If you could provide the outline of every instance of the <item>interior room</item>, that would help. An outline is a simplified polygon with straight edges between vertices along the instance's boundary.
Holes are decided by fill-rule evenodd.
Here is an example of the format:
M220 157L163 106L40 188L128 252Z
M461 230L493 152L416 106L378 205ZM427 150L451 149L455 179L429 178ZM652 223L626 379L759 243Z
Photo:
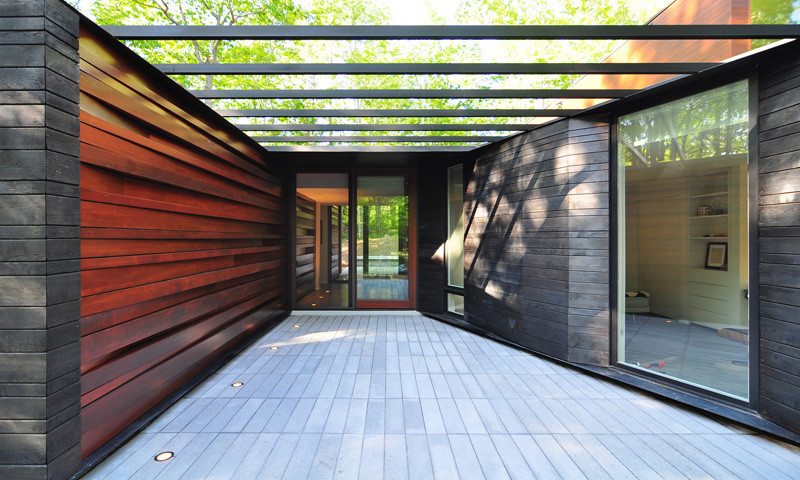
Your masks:
M698 95L679 100L620 119L620 180L621 216L625 262L620 264L625 318L620 324L620 362L742 398L748 398L748 337L747 146L747 84L739 82Z

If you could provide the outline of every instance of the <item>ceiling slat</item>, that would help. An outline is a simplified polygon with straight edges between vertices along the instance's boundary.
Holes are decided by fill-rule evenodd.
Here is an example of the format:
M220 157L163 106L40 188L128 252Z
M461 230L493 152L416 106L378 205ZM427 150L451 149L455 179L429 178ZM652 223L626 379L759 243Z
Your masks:
M418 117L536 117L567 117L578 113L582 110L568 109L237 109L219 109L215 111L225 117L362 117L401 117L405 118Z
M682 74L696 73L712 67L716 63L684 63L667 62L663 63L257 63L251 64L235 63L217 64L201 63L167 64L153 64L156 68L169 75L344 75L394 75L467 74L483 75L488 74Z
M234 124L240 129L246 131L294 131L303 132L326 131L526 131L537 127L537 124L286 124L268 125Z
M316 136L256 136L250 137L259 142L268 143L290 143L313 142L337 142L370 143L409 142L441 142L446 143L457 142L478 143L500 141L508 136L401 136L328 136L318 135Z
M120 39L129 40L153 39L176 40L533 40L588 40L611 39L625 40L710 39L776 39L800 37L800 26L796 25L507 25L393 26L376 25L354 26L302 26L280 25L246 26L131 26L109 25L104 27L110 33Z
M363 98L374 99L403 99L420 98L443 99L481 99L518 98L523 99L546 98L619 98L637 92L633 89L477 89L455 89L451 90L441 89L339 89L337 90L190 90L196 97L204 99L359 99Z

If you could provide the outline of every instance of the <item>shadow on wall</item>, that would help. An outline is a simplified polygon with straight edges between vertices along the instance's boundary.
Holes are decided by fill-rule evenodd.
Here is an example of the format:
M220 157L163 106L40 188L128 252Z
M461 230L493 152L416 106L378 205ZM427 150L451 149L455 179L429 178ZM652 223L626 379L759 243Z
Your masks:
M469 177L465 201L466 232L465 257L466 321L534 350L566 360L575 359L572 350L596 352L582 360L588 363L608 364L608 225L608 125L595 122L563 120L490 147L479 156Z

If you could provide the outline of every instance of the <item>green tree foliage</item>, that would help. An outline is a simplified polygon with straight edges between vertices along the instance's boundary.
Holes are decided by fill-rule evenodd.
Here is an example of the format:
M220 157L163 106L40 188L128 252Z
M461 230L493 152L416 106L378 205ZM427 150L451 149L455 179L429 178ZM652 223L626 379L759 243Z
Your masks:
M619 45L618 41L563 41L143 41L127 42L133 49L153 63L303 63L374 63L548 62L584 62L601 61ZM342 25L379 25L391 23L389 0L94 0L93 13L99 24L156 25L240 25L273 24ZM577 75L357 75L343 76L305 75L245 76L204 76L176 76L176 80L188 88L219 89L395 89L522 88L566 88L577 80ZM463 0L455 12L447 12L451 24L642 24L671 2L666 0L644 2L631 0ZM208 102L218 108L336 108L381 109L447 108L456 109L494 108L543 108L548 100L524 99L351 99L333 100L249 99L245 100L216 100ZM753 22L784 23L797 20L800 0L753 0ZM253 123L395 123L398 119L376 118L269 118L248 120ZM466 118L407 118L402 123L512 123L520 119ZM428 0L428 15L419 19L418 24L441 24L446 21L435 0ZM417 135L417 132L362 132L363 135ZM331 136L352 132L329 132ZM441 132L447 136L459 132Z

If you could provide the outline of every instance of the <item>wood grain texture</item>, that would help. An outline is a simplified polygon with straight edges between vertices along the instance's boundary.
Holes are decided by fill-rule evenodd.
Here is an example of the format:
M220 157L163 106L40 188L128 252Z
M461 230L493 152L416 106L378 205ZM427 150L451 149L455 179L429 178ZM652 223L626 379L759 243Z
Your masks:
M596 121L573 119L550 124L526 134L481 149L469 177L465 197L465 318L469 322L539 352L576 363L609 365L609 279L608 124Z
M654 62L719 62L744 53L750 49L750 40L630 40L622 42L603 62L634 62L641 63ZM703 0L702 2L682 1L673 2L648 23L654 25L705 25L745 24L750 23L750 0ZM571 88L582 89L612 89L643 88L654 85L672 78L670 75L587 75L575 83ZM602 102L604 100L580 99L564 99L559 101L561 108L580 109Z
M315 282L316 274L315 269L316 241L316 202L310 198L298 193L296 200L296 242L295 261L296 289L295 298L299 300L315 290Z
M759 347L759 410L763 416L795 432L800 433L800 373L800 268L800 207L800 144L797 133L800 129L800 54L793 52L763 63L759 75L758 115L759 119L759 216Z
M440 314L445 312L446 308L444 289L447 281L444 254L444 245L447 238L447 207L446 203L447 173L447 165L443 162L424 162L419 165L418 174L419 187L418 260L419 275L418 280L418 308L421 312Z
M80 42L81 146L81 392L82 456L86 457L247 335L286 311L287 221L283 175L270 170L265 151L230 130L223 121L198 102L188 102L164 86L166 78L137 64L117 45L88 27L82 29Z

